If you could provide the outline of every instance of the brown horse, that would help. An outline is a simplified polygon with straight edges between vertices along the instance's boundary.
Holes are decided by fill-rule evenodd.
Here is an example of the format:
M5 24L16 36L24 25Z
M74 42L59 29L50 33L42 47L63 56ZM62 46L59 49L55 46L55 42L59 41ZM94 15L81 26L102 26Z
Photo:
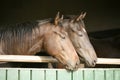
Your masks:
M79 58L68 36L66 32L63 27L59 25L58 17L57 15L54 21L55 22L53 22L49 20L45 20L33 22L27 22L14 25L12 25L4 26L0 27L0 54L2 55L6 54L11 55L33 55L42 50L46 51L48 54L54 57L64 65L66 69L72 70L76 69L79 64L80 63Z
M83 20L86 14L87 13L81 13L80 16L72 16L74 17L70 16L65 16L67 17L63 20L62 21L61 23L62 25L68 33L69 37L71 40L75 48L75 49L77 52L81 60L85 62L88 67L94 67L96 63L97 59L96 53L90 41L89 42L89 38L85 29L85 25Z

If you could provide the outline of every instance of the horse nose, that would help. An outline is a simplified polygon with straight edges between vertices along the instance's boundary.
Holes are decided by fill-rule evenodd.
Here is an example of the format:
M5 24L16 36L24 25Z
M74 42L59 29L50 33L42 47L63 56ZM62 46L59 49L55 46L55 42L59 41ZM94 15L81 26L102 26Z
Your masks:
M77 70L80 63L80 61L75 62L77 63L72 62L74 63L68 62L68 65L66 65L66 69L73 71L73 70Z

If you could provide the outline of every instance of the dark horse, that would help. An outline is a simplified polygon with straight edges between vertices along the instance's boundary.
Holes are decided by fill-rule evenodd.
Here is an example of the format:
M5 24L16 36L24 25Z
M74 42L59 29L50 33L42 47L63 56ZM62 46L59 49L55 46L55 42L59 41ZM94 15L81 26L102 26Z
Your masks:
M27 22L14 25L12 25L4 26L0 27L0 54L2 55L6 54L7 55L33 55L42 50L46 51L48 54L54 57L64 65L66 69L72 70L76 69L79 64L80 63L79 58L68 36L66 32L62 26L60 25L59 24L58 16L56 16L55 20L53 22L49 20L44 20L32 22Z
M96 53L90 41L86 31L85 29L85 25L83 20L85 17L86 13L82 13L78 16L74 16L68 15L63 18L64 17L60 18L58 18L62 20L60 21L62 26L64 27L65 31L67 31L68 34L70 39L72 42L74 46L74 47L78 54L81 61L85 62L87 67L94 67L96 63L97 59ZM58 15L59 17L59 14Z

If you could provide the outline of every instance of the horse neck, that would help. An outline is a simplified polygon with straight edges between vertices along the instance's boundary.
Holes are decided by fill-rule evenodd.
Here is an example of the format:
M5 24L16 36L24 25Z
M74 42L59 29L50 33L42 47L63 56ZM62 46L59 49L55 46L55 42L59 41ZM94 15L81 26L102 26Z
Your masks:
M45 36L51 29L50 30L51 27L49 23L43 23L45 24L40 25L42 24L38 25L40 24L36 25L39 27L36 27L34 30L33 28L32 34L32 38L33 36L34 40L32 40L32 46L31 44L29 51L28 49L28 54L36 54L36 53L41 51L44 50L44 46L43 45Z

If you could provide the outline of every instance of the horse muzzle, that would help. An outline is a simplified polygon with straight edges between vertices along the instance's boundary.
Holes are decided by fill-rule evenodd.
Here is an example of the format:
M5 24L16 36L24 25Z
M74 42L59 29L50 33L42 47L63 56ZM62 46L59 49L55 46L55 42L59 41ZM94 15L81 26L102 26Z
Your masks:
M68 62L65 66L66 69L70 71L74 71L78 69L79 67L80 61L79 60L75 63Z

